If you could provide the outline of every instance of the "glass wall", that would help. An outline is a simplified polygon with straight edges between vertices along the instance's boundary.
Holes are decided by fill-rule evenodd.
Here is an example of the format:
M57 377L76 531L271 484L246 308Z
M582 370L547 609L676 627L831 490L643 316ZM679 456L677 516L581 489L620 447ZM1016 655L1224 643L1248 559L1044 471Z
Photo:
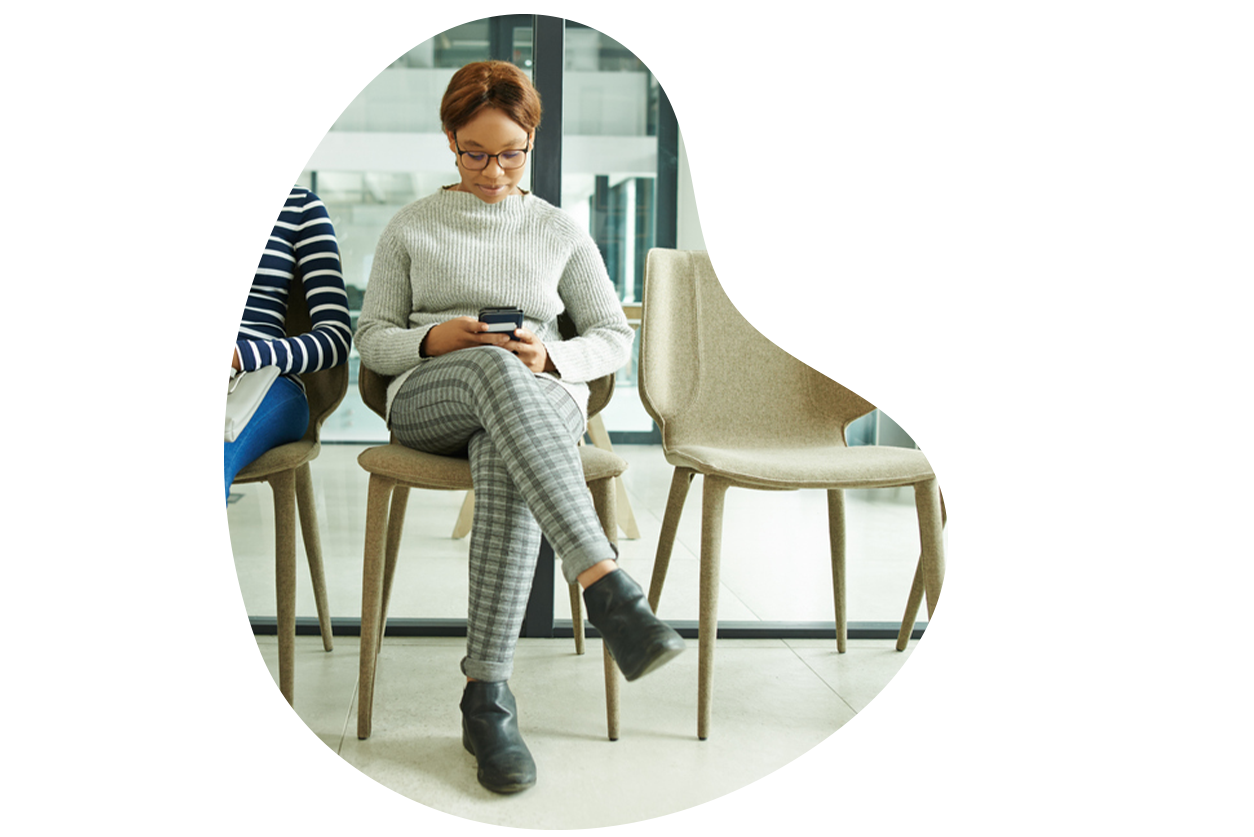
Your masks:
M300 183L316 192L326 204L339 239L344 276L354 331L370 272L375 246L385 225L403 206L456 180L451 158L441 131L438 114L440 100L452 74L465 63L491 58L491 21L484 19L457 26L413 48L392 62L346 107L308 162ZM364 406L356 392L360 360L355 345L350 356L350 388L344 401L322 428L323 441L387 441L388 433L382 420Z

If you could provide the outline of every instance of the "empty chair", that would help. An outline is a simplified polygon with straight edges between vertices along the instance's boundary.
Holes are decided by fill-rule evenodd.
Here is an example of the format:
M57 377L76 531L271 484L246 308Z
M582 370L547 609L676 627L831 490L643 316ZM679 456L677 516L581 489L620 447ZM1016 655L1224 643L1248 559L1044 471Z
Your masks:
M656 613L680 517L692 477L704 476L700 560L698 738L708 738L718 600L722 518L726 489L734 487L769 490L813 488L827 491L838 652L846 647L844 512L844 489L914 487L922 552L906 617L911 627L920 600L925 593L930 617L940 592L943 575L942 514L937 481L923 453L913 449L873 446L847 447L844 431L853 420L874 410L874 405L787 354L759 333L738 313L721 288L706 252L654 249L648 254L644 287L638 386L643 405L660 427L665 458L675 468L648 598ZM909 637L909 628L903 623L901 637Z

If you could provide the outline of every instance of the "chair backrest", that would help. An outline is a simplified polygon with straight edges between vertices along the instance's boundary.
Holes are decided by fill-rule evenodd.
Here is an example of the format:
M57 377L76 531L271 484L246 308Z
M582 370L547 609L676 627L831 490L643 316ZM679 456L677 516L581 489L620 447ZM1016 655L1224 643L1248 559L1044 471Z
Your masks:
M361 365L358 374L360 395L366 406L381 417L386 417L386 390L392 378L380 375ZM590 391L588 410L589 418L602 411L612 398L616 376L612 373L588 383ZM558 317L559 331L564 339L569 339L577 335L573 322L566 313Z
M305 387L310 413L310 421L304 439L310 441L318 441L322 424L334 411L346 395L348 386L348 364L346 358L344 362L334 367L316 372L300 374L300 378ZM312 329L304 288L300 276L295 276L289 286L287 310L285 320L285 332L289 337L307 333Z
M706 252L653 249L647 255L642 305L638 383L642 403L661 429L664 450L686 444L738 447L765 447L804 444L844 445L847 424L874 409L874 405L786 353L756 330L736 309L721 288Z

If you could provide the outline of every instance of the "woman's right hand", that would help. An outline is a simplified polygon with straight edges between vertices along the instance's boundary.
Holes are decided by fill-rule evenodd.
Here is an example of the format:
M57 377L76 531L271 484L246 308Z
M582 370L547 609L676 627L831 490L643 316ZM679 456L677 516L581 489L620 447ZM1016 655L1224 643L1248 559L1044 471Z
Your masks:
M487 332L488 325L471 316L464 316L443 322L431 328L422 342L422 354L427 357L436 357L460 349L486 345L502 346L510 340L508 334Z

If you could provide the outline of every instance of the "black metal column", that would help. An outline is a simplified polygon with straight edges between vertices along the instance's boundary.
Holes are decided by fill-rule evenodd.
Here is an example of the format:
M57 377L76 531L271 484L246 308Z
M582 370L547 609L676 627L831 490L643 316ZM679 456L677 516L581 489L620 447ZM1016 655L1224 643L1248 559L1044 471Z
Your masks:
M532 79L541 97L543 116L535 141L535 148L531 156L533 194L558 207L561 201L561 155L564 54L564 19L537 15L533 24L533 68ZM552 637L554 633L554 616L555 552L546 537L542 542L522 630L523 637Z
M531 155L532 175L532 192L555 206L561 206L561 180L564 50L565 23L563 19L536 14L533 25L533 82L541 97L543 116L535 141L535 148Z
M533 16L527 15L514 14L510 15L492 16L489 20L489 57L493 60L507 61L518 64L515 46L515 33L517 29L524 28L531 25Z

